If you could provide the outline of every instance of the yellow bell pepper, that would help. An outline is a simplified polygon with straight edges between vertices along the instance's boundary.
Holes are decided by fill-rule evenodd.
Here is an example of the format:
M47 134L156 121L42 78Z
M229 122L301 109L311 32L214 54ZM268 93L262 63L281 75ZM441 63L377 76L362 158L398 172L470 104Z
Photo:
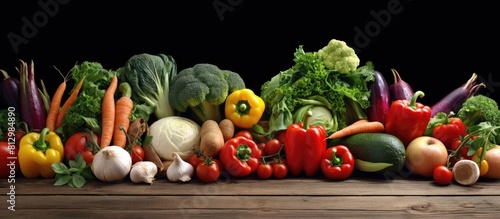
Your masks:
M233 122L236 127L243 128L250 128L259 121L263 114L265 109L265 104L261 97L255 94L251 89L246 88L244 89L236 90L229 94L226 99L225 106L225 117Z
M51 165L62 161L64 157L64 146L60 138L56 133L51 131L47 128L45 128L39 133L35 132L31 132L27 134L21 139L19 149L18 156L21 173L27 178L36 178L40 176L44 178L52 178L56 175L51 166Z

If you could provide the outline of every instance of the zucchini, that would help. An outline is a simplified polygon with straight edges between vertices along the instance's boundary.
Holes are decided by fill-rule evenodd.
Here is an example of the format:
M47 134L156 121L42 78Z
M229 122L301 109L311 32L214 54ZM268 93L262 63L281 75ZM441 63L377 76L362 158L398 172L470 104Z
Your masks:
M404 145L400 139L393 135L385 133L359 133L357 134L351 135L340 140L337 144L341 144L348 147L356 161L355 166L356 169L364 172L370 172L383 174L388 172L391 173L397 173L401 171L405 164L406 160L406 153Z

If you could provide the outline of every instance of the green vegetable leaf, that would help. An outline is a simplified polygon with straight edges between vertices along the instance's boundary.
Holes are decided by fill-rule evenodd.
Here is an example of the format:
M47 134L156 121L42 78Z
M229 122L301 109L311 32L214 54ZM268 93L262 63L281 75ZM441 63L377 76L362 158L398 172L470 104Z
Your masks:
M66 165L65 166L62 162L58 162L51 165L51 166L55 173L60 174L70 174L70 172Z
M76 174L71 177L72 178L72 182L73 184L76 188L80 188L85 184L86 180L84 177L78 174Z
M87 165L83 170L81 173L81 174L85 179L89 180L93 180L95 179L95 175L93 173L91 169L91 166L89 165Z
M56 186L61 186L66 184L73 178L69 175L64 175L60 177L59 177L54 184Z

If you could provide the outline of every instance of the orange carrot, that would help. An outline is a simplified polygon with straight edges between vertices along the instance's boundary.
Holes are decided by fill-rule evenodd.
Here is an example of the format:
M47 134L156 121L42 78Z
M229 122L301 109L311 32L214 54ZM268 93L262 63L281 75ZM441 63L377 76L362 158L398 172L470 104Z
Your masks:
M50 131L54 131L56 128L56 122L59 112L62 99L63 96L67 86L68 75L62 75L60 71L59 72L63 77L63 82L59 85L51 99L49 110L47 116L46 122L46 126Z
M361 119L331 134L327 139L336 139L341 138L355 134L362 133L378 133L386 131L384 126L381 122L375 121L369 121L366 119Z
M74 89L71 93L71 94L68 98L64 103L59 112L57 115L57 117L55 125L55 129L59 128L63 123L63 119L67 112L68 108L72 106L76 100L76 99L83 84L84 78L80 80Z
M114 95L117 88L118 79L116 75L114 75L103 97L101 107L102 119L101 134L101 138L100 147L103 148L109 146L111 142L113 136L113 132L115 117L115 106Z
M114 131L112 139L113 139L113 145L122 146L120 147L125 148L127 144L127 137L125 133L127 132L130 125L130 117L132 114L133 107L134 107L132 99L130 98L131 90L130 86L126 81L120 84L118 89L122 92L122 97L116 102L115 109ZM123 130L120 129L122 126Z

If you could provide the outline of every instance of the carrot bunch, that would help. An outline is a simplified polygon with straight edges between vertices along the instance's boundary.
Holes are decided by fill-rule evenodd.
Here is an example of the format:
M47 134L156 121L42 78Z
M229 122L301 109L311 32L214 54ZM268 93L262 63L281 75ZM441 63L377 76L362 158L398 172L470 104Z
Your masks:
M134 106L130 96L131 92L130 85L127 83L121 83L118 87L118 80L116 75L115 75L106 91L102 101L102 127L100 147L103 148L112 144L120 147L125 148L127 144L127 138L126 133L130 125L130 118ZM119 89L122 95L115 103L114 95L117 89Z
M46 121L46 126L50 131L54 131L60 127L63 123L63 120L69 107L73 105L81 89L84 79L80 80L77 85L73 90L68 98L61 107L62 99L67 87L67 82L70 78L70 74L63 76L63 80L58 87L52 97Z

